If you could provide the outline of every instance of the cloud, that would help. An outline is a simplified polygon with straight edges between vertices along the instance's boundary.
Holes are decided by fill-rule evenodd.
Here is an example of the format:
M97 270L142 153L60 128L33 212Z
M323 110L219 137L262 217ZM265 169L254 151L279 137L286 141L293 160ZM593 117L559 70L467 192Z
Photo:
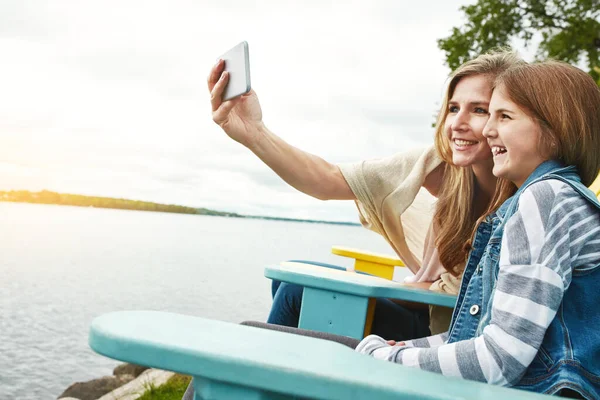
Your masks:
M212 1L160 1L48 2L11 0L0 3L0 50L3 56L0 72L0 189L42 189L131 198L205 207L245 213L307 218L358 220L351 202L323 202L304 196L285 184L250 152L228 138L211 120L205 77L217 56L243 39L250 43L252 83L259 96L267 126L293 145L334 162L350 162L387 156L394 152L431 143L433 115L439 102L447 72L435 41L459 23L459 1L416 2L383 0L370 2Z

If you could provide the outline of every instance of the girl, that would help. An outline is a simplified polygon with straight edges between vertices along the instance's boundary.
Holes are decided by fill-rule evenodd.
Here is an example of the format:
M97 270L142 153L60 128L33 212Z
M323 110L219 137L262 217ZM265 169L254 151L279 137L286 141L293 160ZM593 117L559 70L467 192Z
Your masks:
M221 61L213 68L208 80L214 119L230 137L246 146L288 183L300 191L320 199L344 199L356 201L363 225L382 235L415 275L414 281L425 287L456 294L468 251L463 245L471 235L477 219L489 209L494 209L514 192L514 186L506 181L498 181L492 174L492 155L482 132L488 117L488 107L493 79L509 67L521 61L512 53L486 54L461 66L452 76L437 123L435 148L402 153L388 159L336 166L287 144L264 126L257 96L254 92L231 101L221 102L222 93L228 78ZM379 299L376 306L372 331L383 336L400 340L429 335L431 326L433 332L443 332L448 326L452 310L441 308L431 310L431 321L428 310L399 304L386 299ZM297 327L303 289L296 285L274 283L274 301L268 323ZM432 223L431 214L435 197L438 198Z
M498 77L490 105L490 118L484 131L494 155L494 175L511 180L520 189L497 210L484 218L477 228L449 332L440 335L394 344L374 335L366 338L357 346L357 351L382 359L448 375L540 392L587 399L600 399L600 333L599 288L600 282L600 202L588 188L598 174L600 167L600 90L590 76L576 68L557 61L512 67Z

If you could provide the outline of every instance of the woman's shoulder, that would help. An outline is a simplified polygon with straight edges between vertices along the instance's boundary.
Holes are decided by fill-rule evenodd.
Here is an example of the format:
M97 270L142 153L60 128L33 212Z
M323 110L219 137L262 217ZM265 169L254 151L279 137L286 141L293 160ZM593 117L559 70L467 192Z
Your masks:
M351 164L337 164L345 178L349 183L356 195L356 189L352 186L369 187L371 191L374 189L387 195L400 186L408 184L415 185L420 187L427 174L436 168L442 162L437 152L433 146L408 149L383 158L370 159Z

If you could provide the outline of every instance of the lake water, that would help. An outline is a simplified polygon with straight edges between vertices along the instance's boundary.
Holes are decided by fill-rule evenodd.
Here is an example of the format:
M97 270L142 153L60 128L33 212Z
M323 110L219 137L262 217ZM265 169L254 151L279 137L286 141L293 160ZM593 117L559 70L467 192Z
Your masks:
M93 318L109 311L138 309L167 311L235 322L246 320L265 320L271 303L270 281L263 276L264 266L288 259L309 259L350 266L352 261L330 254L331 245L339 244L392 254L391 249L381 237L361 227L144 212L0 202L0 399L54 399L73 382L84 381L111 374L118 362L96 354L87 345L88 328Z

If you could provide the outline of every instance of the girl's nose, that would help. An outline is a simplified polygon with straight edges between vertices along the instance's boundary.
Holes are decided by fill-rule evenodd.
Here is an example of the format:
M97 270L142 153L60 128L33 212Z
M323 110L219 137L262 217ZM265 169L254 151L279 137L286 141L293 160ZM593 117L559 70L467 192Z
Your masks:
M485 126L482 133L484 137L489 138L497 137L497 133L494 122L493 123L492 118L489 118Z

